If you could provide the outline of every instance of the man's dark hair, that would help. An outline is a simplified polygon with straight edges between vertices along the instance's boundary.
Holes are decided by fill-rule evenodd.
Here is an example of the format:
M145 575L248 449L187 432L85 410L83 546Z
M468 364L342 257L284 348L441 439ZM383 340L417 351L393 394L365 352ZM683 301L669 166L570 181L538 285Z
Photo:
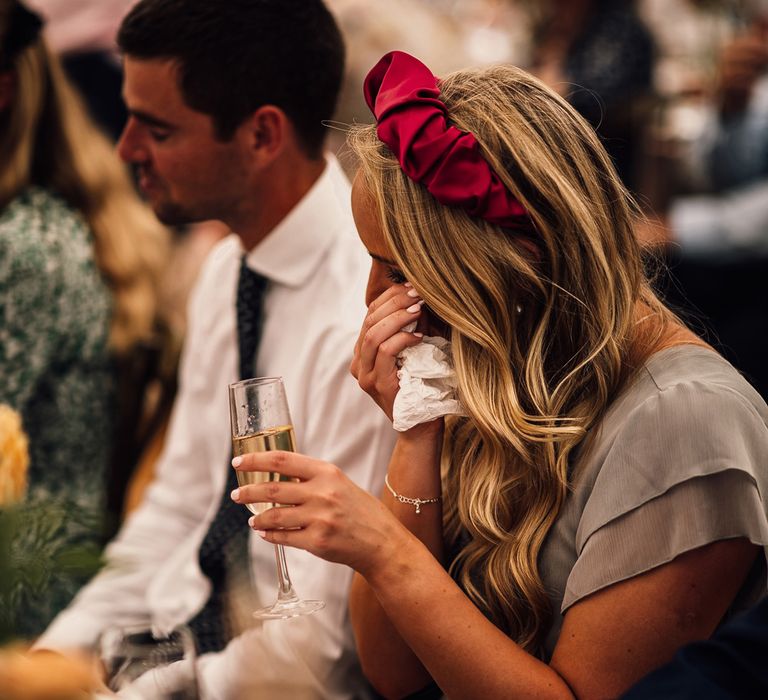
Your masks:
M180 90L188 107L212 116L218 139L228 140L248 116L261 106L269 104L282 108L294 126L301 144L311 158L321 154L325 131L322 121L333 117L344 68L344 44L336 22L321 0L140 0L123 20L117 38L120 49L127 56L139 59L171 59L179 64Z

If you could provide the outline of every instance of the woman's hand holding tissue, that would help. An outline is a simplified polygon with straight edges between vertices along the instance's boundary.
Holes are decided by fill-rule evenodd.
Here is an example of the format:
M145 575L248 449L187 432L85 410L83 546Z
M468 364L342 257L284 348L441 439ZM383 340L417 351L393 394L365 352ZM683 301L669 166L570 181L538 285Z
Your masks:
M372 397L389 418L393 419L393 404L399 388L397 356L406 348L414 346L421 342L422 334L402 330L421 318L423 301L412 287L400 284L390 287L371 303L356 344L352 363L350 369L362 389Z
M442 430L442 417L451 414L462 414L463 410L458 400L450 344L445 338L414 332L417 326L426 329L429 324L423 309L423 302L415 289L407 283L391 286L371 303L355 348L351 371L363 389L372 396L400 432L429 433Z

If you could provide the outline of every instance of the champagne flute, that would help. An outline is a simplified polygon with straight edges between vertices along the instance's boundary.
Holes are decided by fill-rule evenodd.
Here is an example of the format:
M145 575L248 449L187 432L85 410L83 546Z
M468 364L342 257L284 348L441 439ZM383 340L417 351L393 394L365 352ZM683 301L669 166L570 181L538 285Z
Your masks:
M278 377L264 377L243 380L229 385L230 414L234 457L248 453L278 450L295 451L295 438L282 379ZM300 600L293 587L288 572L283 545L275 545L278 586L277 601L272 605L254 611L253 616L259 619L284 619L312 613L323 608L325 603L319 600ZM237 470L238 485L296 480L273 472L242 471ZM257 516L272 507L291 507L267 503L250 503L246 507Z

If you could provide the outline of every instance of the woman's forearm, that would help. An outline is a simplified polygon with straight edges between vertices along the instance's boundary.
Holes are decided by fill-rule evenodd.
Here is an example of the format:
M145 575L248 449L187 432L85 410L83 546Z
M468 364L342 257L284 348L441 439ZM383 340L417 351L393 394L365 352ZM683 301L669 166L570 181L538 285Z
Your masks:
M355 575L350 600L350 613L362 666L366 675L380 693L387 697L400 697L428 685L432 680L421 662L397 631L382 608L375 594L362 576ZM442 421L438 424L418 427L401 436L396 445L388 470L388 483L397 493L409 498L430 499L441 496L439 467L442 438ZM443 561L442 519L442 502L421 504L417 513L415 505L398 501L386 487L382 494L382 501L396 516L405 528L423 543L437 561Z
M524 651L484 617L453 581L445 569L442 529L442 501L421 506L418 514L414 505L400 502L385 488L381 499L405 528L396 533L378 567L355 577L350 603L351 616L362 666L369 680L384 697L402 697L423 688L434 679L445 693L452 697L501 697L517 684L526 697L571 698L568 688L553 670ZM396 492L411 498L426 499L441 495L439 467L443 428L441 424L421 426L399 438L389 468L389 483ZM473 666L485 666L469 673L462 659L472 659ZM518 678L510 686L510 675Z
M386 698L398 698L403 697L430 684L432 679L425 667L400 635L379 603L375 594L362 576L355 574L350 597L350 613L355 634L358 654L364 674L377 691Z
M448 697L465 698L487 698L491 697L572 699L573 695L564 681L554 670L525 651L488 620L465 595L447 573L417 539L401 542L388 564L368 573L366 594L375 600L390 631L386 646L369 631L356 629L356 633L371 641L363 666L375 687L387 697L400 697L424 687L431 677ZM394 653L393 635L411 651L423 674L419 676L414 665L406 665L400 652ZM378 632L383 635L385 628L380 621L360 616L357 624L366 622L379 623ZM358 580L356 587L359 595L363 588Z

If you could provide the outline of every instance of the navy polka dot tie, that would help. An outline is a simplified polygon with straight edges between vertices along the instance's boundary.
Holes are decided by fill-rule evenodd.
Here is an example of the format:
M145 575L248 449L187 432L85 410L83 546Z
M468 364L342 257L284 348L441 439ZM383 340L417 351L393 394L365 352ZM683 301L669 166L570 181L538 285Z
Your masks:
M211 580L212 592L205 606L188 624L196 637L199 654L218 651L224 648L233 635L233 626L228 618L226 593L235 589L250 588L248 542L249 529L247 523L250 513L244 506L234 503L230 497L231 491L237 487L236 471L227 463L227 480L218 510L201 545L199 552L200 569ZM236 308L238 336L240 379L253 377L255 357L262 331L263 321L263 300L268 282L266 278L247 267L244 254L241 261Z

